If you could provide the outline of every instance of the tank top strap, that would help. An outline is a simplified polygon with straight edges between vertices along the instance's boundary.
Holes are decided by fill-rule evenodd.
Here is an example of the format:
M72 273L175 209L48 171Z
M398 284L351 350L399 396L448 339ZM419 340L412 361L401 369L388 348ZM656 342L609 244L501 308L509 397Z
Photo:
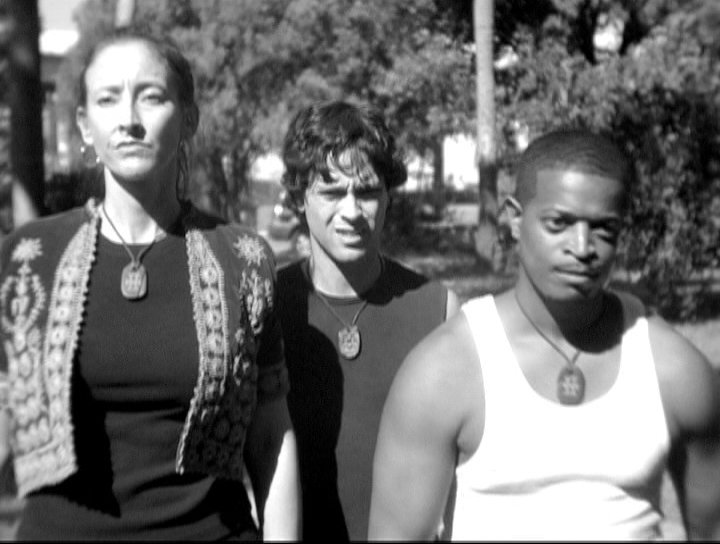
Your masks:
M535 395L523 375L497 310L494 296L487 295L468 301L462 306L462 310L470 326L483 378L486 410L499 411L516 408L530 401Z
M618 397L622 397L627 405L634 404L634 409L645 413L646 433L652 435L661 449L668 447L670 438L665 416L658 376L650 342L648 321L644 304L636 297L628 293L613 292L622 302L625 332L623 333L620 369L616 383L612 390L614 394L616 403Z
M504 337L504 330L497 314L494 299L490 294L472 299L464 303L461 308L469 324L476 349L479 353L487 348L488 344L492 344L492 347L500 347L495 345L500 342L498 335L498 326L502 331Z
M620 376L625 380L632 378L630 382L634 387L638 381L649 384L657 383L654 361L650 345L647 319L645 317L646 311L642 302L636 297L630 294L622 292L612 292L621 301L623 312L624 330L622 343ZM654 386L649 391L654 391Z

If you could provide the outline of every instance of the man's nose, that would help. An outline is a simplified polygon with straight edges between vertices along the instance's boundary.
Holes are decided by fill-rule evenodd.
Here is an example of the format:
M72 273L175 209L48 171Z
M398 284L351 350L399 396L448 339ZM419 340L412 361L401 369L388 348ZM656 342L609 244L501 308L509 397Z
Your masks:
M362 211L359 200L356 196L353 191L348 191L342 199L340 203L341 207L341 211L344 216L351 218L355 218L362 214Z
M579 221L572 226L570 243L572 252L579 258L587 258L588 256L592 255L595 249L591 234L590 225L585 221Z

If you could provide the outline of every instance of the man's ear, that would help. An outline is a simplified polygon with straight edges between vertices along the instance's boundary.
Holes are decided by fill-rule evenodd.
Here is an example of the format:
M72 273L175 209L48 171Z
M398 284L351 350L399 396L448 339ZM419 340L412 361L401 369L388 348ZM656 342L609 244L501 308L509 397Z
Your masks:
M522 220L523 209L518 200L511 196L507 196L504 200L501 206L500 213L501 216L505 215L505 220L510 227L510 230L513 240L517 242L520 235L520 227Z
M93 141L91 133L88 126L87 119L86 111L83 106L79 106L76 110L76 124L81 134L83 141L86 145L93 145Z

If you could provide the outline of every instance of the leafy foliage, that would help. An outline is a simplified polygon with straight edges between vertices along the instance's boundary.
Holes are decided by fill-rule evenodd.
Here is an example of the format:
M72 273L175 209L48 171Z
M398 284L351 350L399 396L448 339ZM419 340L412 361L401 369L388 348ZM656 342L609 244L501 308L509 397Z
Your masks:
M385 110L402 144L422 155L445 135L468 127L467 113L472 107L472 67L470 54L446 32L447 20L432 0L399 1L365 0L137 0L135 21L170 35L186 52L194 66L201 112L201 127L197 142L196 165L191 196L200 206L236 220L251 197L248 178L250 166L261 153L278 148L291 116L299 109L314 101L337 98L372 102ZM77 78L81 51L108 31L112 24L115 0L87 0L77 15L83 39L63 73L66 104L72 104L73 87L68 83Z
M528 124L532 136L559 125L583 125L612 132L637 160L638 174L620 265L643 280L650 301L667 317L696 317L701 314L711 271L718 268L720 241L720 144L720 41L720 6L716 0L495 0L495 55L511 46L519 62L495 73L497 136L515 120ZM202 115L191 195L199 205L226 217L239 218L252 201L248 169L258 155L278 147L292 113L314 101L335 98L371 101L383 109L404 148L423 156L435 149L442 136L460 131L473 134L475 117L472 0L137 0L136 21L171 35L187 53L194 66ZM78 54L112 25L115 0L88 0L77 15L83 38L77 52L64 68L61 89L69 108L74 95L71 83L79 73ZM595 46L594 36L608 20L622 22L621 43L616 51L604 51ZM501 137L496 141L502 168L512 168L516 151L509 140Z
M521 60L511 71L498 74L499 123L522 118L536 135L558 125L580 125L610 132L631 153L637 165L637 183L633 190L626 236L620 252L620 265L641 280L649 302L668 318L690 319L718 309L709 307L712 271L720 264L720 100L720 50L716 37L720 30L720 6L712 0L681 2L657 0L641 2L568 0L554 3L555 9L543 22L541 28L518 25L511 37ZM619 51L602 57L589 52L577 33L593 26L603 9L624 18L625 30ZM591 20L590 27L581 20Z

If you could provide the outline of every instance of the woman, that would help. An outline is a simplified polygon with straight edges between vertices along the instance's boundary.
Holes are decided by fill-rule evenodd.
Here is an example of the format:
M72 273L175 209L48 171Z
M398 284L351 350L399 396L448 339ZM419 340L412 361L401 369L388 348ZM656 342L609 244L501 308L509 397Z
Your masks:
M27 499L17 536L21 539L147 538L180 539L297 538L299 501L294 438L285 401L287 382L280 329L273 309L275 280L272 253L256 234L207 216L180 199L179 190L187 173L187 149L199 121L190 64L174 46L146 35L125 33L106 38L91 51L81 75L77 121L85 146L94 150L104 175L105 199L19 228L3 244L0 281L2 397L4 408L0 429L8 429L3 443L11 442L19 493ZM261 527L256 529L242 478L245 465L252 483Z

